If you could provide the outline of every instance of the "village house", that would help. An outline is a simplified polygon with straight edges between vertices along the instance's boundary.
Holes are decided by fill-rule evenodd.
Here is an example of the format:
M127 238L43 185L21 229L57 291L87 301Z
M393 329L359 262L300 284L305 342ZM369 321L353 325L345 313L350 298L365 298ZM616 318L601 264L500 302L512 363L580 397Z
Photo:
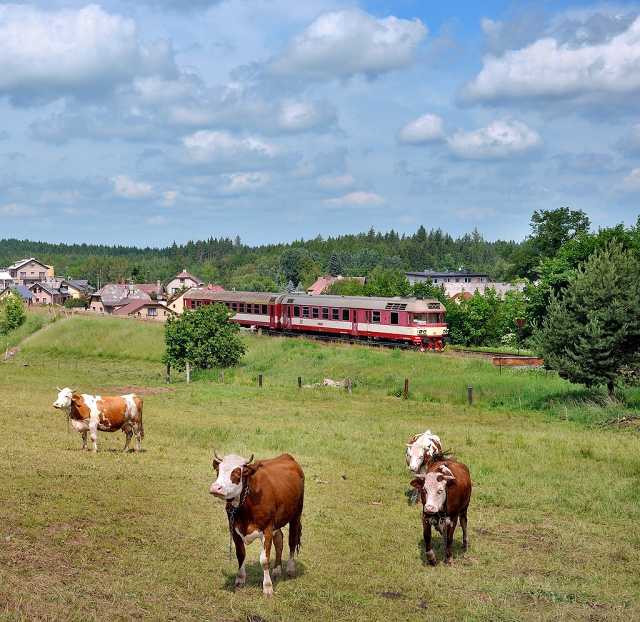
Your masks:
M138 319L142 319L163 322L176 313L160 302L149 300L133 300L127 304L119 307L113 311L113 316L126 316Z
M6 270L16 285L23 285L28 287L38 282L47 280L47 278L52 278L54 275L53 267L45 264L34 258L28 258L16 262L6 268Z
M91 295L90 301L88 309L93 312L111 314L117 309L126 305L135 300L151 301L150 296L141 290L135 284L107 284L99 290Z
M63 304L68 296L68 292L64 281L60 280L50 280L36 283L30 286L29 291L33 294L32 303L42 305Z
M0 270L0 292L7 288L15 284L13 279L10 273L6 270Z
M181 273L178 274L169 281L166 287L167 294L170 296L175 294L184 289L189 289L189 288L202 286L204 282L198 278L188 273L185 268Z
M461 270L457 271L438 271L426 270L422 272L405 272L407 279L411 285L430 282L434 285L444 287L446 295L451 299L459 294L467 293L471 295L477 291L483 295L487 289L494 289L499 296L503 296L506 292L515 290L520 291L524 289L524 284L515 284L500 282L495 282L490 279L487 273Z
M25 304L30 305L33 299L33 295L31 291L26 287L21 285L12 285L0 291L0 301L8 297L13 293L19 296Z
M84 297L88 297L92 291L92 287L89 285L87 280L81 279L67 279L65 281L67 288L68 292L68 296L75 299L79 299Z
M158 280L155 284L151 283L136 283L135 286L137 288L149 295L152 300L163 300L165 296L164 286L163 288L161 281Z

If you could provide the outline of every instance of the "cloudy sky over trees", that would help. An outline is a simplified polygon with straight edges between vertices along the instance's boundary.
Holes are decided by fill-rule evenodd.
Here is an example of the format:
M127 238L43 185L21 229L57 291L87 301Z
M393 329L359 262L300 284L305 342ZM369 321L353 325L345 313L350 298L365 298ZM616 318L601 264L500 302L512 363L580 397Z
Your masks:
M151 244L228 234L255 243L365 230L369 228L414 231L420 223L456 234L478 227L488 238L523 238L532 211L567 205L587 212L596 226L636 220L640 195L640 5L635 3L540 2L523 5L501 1L442 3L407 0L358 2L335 0L143 0L88 4L71 0L11 3L0 2L0 237Z

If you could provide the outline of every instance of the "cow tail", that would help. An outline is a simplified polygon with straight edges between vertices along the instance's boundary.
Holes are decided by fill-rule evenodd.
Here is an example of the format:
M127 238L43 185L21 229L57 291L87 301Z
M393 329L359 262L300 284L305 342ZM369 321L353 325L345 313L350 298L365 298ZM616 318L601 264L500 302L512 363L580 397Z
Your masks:
M139 405L138 410L140 434L141 441L142 440L144 439L144 431L142 415L143 413L143 402L142 398L138 398L140 402Z
M300 555L299 554L301 546L302 527L302 523L300 519L299 518L297 532L297 537L295 546L296 550L296 554Z

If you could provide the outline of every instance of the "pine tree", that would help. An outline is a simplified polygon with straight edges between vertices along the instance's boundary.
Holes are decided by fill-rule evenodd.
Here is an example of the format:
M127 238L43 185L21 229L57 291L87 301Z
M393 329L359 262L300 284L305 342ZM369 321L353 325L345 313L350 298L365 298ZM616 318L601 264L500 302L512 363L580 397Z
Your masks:
M340 260L337 254L335 252L331 254L328 267L328 271L331 276L336 276L340 275L342 271L341 264Z
M538 337L538 347L547 365L572 382L584 384L589 387L603 384L607 385L609 393L613 393L615 381L622 367L640 359L640 264L631 251L625 251L620 244L614 243L595 253L578 269L575 276L564 291L562 297L553 295L548 313Z

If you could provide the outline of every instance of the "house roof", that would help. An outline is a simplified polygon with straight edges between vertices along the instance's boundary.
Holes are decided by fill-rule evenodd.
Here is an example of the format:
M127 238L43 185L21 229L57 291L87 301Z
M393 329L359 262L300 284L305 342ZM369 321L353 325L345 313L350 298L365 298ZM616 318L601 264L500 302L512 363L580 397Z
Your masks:
M147 300L133 300L127 304L116 309L113 313L113 315L129 315L138 311L144 308L153 307L161 307L167 309L172 313L176 313L175 312L159 302Z
M161 294L163 289L162 285L157 283L143 283L141 284L135 284L135 287L146 293L150 295L153 293L157 294Z
M24 300L28 301L32 299L33 295L31 291L26 286L20 285L16 285L6 288L0 293L4 294L8 290L9 290L17 294Z
M329 288L337 279L337 277L331 276L321 276L307 289L307 293L314 295L318 295L321 294Z
M43 289L51 295L61 295L60 288L61 284L57 284L59 283L55 281L52 282L50 281L48 282L41 282L35 283L29 287L29 290L32 290L32 288L39 287Z
M13 278L8 271L0 270L0 281L5 280L13 280Z
M440 271L426 270L419 272L406 272L406 276L419 276L427 278L457 277L467 277L471 276L488 277L488 274L483 272L477 272L461 270L462 271Z
M100 296L103 305L108 306L114 306L126 304L129 299L138 299L146 301L151 300L149 295L132 284L107 284L93 295Z
M65 281L75 289L82 291L86 291L90 289L88 282L88 280L84 279L70 279Z
M18 261L11 265L6 269L11 270L16 270L25 264L29 262L33 261L37 263L46 268L50 267L33 257L30 258L26 258Z
M186 269L183 269L183 271L176 275L170 280L181 279L186 279L188 278L200 284L204 283L203 282L202 280L186 271Z

